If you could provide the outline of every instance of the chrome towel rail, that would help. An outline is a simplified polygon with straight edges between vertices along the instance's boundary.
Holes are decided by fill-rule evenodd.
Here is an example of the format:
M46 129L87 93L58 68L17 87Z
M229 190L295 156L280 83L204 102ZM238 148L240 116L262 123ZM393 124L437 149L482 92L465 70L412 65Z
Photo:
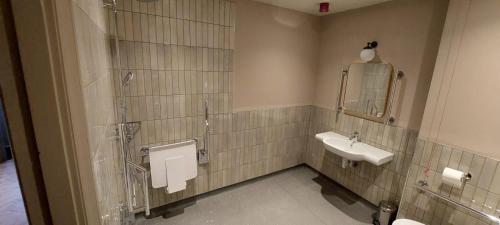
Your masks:
M497 224L500 224L500 218L486 213L470 207L463 204L457 201L448 198L428 189L429 184L425 181L421 180L417 182L416 188L421 191L431 195L431 196L436 197L447 202L452 204L470 211L475 213L483 217L488 219Z

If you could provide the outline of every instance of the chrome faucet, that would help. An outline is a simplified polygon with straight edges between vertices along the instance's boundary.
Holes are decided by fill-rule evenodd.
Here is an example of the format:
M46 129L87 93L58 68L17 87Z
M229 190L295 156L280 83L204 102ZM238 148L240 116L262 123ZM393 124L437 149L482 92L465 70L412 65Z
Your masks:
M361 140L359 132L355 131L351 136L351 137L348 139L352 141L350 146L352 147L355 143L361 142Z

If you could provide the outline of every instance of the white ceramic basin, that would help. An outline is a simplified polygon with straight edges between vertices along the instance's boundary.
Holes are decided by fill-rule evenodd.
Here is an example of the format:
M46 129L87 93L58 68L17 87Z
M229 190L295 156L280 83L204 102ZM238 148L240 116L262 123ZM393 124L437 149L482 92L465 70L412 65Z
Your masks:
M340 156L345 159L353 161L366 161L378 166L379 166L391 161L393 158L394 154L375 147L369 145L365 143L359 142L352 144L352 142L348 137L332 132L326 132L315 135L317 139L323 142L324 147L329 151Z

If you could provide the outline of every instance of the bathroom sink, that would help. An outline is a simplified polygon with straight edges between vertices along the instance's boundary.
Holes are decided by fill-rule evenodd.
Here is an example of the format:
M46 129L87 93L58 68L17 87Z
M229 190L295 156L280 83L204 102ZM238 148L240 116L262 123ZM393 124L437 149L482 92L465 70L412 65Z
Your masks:
M361 142L357 142L353 143L349 138L340 134L333 132L327 132L321 133L315 136L318 140L322 141L325 149L345 159L353 161L366 161L375 165L379 166L391 161L393 158L394 154Z

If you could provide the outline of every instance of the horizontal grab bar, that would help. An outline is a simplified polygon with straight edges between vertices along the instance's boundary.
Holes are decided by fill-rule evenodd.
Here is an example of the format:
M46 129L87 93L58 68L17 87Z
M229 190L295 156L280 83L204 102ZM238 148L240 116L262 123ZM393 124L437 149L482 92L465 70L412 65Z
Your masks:
M193 144L194 143L198 143L198 140L196 139L192 139L192 140L176 143L163 145L148 147L142 147L140 151L142 152L143 156L145 156L149 155L149 152L159 151L160 149L164 150L165 148L170 149L178 147L180 147Z
M185 146L198 143L197 142L197 140L195 139L187 141L176 143L164 145L150 147L149 150L151 152L168 149L171 149Z
M448 198L428 189L427 187L429 186L427 182L422 180L421 180L417 182L416 188L419 190L427 193L434 197L436 197L452 204L463 208L473 212L496 223L496 224L500 224L500 218L475 209L462 204L462 203L456 201Z
M142 166L138 165L133 162L129 161L127 161L128 165L134 168L135 169L136 169L142 172L148 172L147 169Z

